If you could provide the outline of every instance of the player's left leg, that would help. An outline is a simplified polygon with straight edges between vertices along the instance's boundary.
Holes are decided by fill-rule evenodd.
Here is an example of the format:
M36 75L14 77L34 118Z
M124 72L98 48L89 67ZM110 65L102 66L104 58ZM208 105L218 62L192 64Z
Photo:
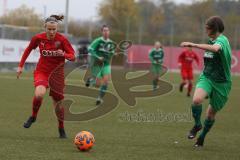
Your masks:
M100 87L99 93L96 103L96 105L101 105L99 104L103 103L103 98L105 95L108 87L108 83L110 78L110 74L106 74L108 75L104 75L102 79L102 83Z
M64 106L62 105L62 101L64 98L64 77L63 73L61 74L53 74L49 80L49 84L50 90L49 96L51 96L53 100L53 104L57 118L58 118L58 124L59 138L65 138L67 137L64 129Z
M210 96L210 102L209 106L207 110L207 114L206 118L204 122L204 126L203 129L198 138L197 141L194 146L197 147L202 147L204 142L204 140L207 134L210 130L214 124L215 120L216 113L222 109L226 103L228 99L228 92L227 94L223 96L222 93L219 92L219 90L229 90L229 86L227 85L224 87L219 87L218 90L214 88Z
M65 132L64 125L64 106L62 104L62 100L59 100L63 98L59 98L61 97L55 95L54 97L53 95L53 103L55 111L56 117L57 115L58 123L58 128L59 134L59 138L67 138L67 136Z
M103 66L103 67L101 71L101 74L98 75L98 78L101 78L101 83L100 87L99 94L96 101L96 105L101 105L99 104L103 103L103 97L104 97L108 87L108 83L110 78L111 72L111 67L110 65L107 65Z

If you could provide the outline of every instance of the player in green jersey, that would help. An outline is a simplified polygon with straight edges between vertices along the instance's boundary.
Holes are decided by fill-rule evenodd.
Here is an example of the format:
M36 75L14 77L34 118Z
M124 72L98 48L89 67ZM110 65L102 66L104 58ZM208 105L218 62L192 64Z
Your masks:
M150 53L149 54L149 58L152 64L151 67L151 71L152 73L154 78L153 79L153 90L156 90L157 89L160 73L162 69L162 66L164 54L161 43L158 41L155 42L155 47L151 49Z
M215 117L217 112L221 110L227 101L229 93L231 89L232 82L231 77L231 48L228 39L222 34L224 30L224 26L223 22L221 18L217 16L214 16L209 18L206 22L206 32L209 36L209 40L207 44L197 44L189 42L182 42L180 46L187 47L193 47L205 50L204 59L204 69L198 80L193 98L192 111L193 117L195 121L195 125L189 133L188 138L192 139L196 136L197 132L202 129L201 117L202 109L202 103L206 96L210 97L209 98L209 105L207 110L207 114L206 118L204 122L204 126L202 131L197 139L197 141L194 146L197 147L202 147L206 135L212 127L215 121Z
M103 32L101 37L95 39L90 45L88 49L88 51L90 54L90 64L91 78L89 78L86 82L86 86L89 87L90 85L94 85L96 87L100 87L99 95L98 96L96 101L96 105L100 105L103 101L103 98L106 92L108 86L108 82L110 78L111 70L111 61L112 57L114 54L116 46L114 42L113 41L109 39L110 31L108 26L104 24L101 30Z

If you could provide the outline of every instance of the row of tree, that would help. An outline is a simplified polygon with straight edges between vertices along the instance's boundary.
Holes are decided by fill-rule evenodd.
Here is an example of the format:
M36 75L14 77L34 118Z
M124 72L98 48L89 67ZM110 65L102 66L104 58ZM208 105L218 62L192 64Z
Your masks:
M160 40L165 45L173 45L177 46L181 41L192 41L201 43L206 41L205 26L205 20L212 15L220 15L224 20L226 29L225 33L229 38L233 48L240 48L240 41L238 37L240 36L240 0L192 0L192 3L182 4L177 4L170 0L104 0L100 5L98 12L100 21L79 21L81 20L70 19L69 26L69 33L76 37L94 37L99 35L99 27L103 24L108 24L111 28L112 39L119 41L125 39L131 40L135 43L142 44L153 44L155 40ZM35 13L35 11L22 5L21 7L11 11L6 15L0 17L0 23L23 26L28 26L33 33L42 30L43 22L42 16ZM63 26L59 29L62 30Z

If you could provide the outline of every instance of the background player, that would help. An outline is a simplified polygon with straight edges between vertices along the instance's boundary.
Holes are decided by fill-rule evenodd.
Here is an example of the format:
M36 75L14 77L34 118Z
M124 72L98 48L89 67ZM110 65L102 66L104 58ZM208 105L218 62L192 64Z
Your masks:
M155 44L154 49L153 47L149 54L149 58L152 64L151 67L151 71L153 75L153 90L156 90L157 88L160 75L162 69L162 65L164 56L164 54L161 43L158 41L156 41Z
M181 93L183 90L183 88L186 84L188 87L187 96L190 97L193 84L192 85L193 75L193 70L192 65L193 61L197 61L196 62L199 67L199 59L197 55L192 49L191 47L187 47L189 48L185 50L179 55L178 62L178 64L181 69L182 84L181 82L179 89Z
M221 18L217 16L214 16L209 18L206 22L206 32L210 38L207 44L197 44L189 42L182 42L180 46L187 47L193 47L205 50L204 59L204 69L198 80L193 98L192 110L192 114L195 121L194 127L190 131L188 137L189 139L193 139L196 135L198 131L202 129L201 118L202 108L202 104L204 99L208 94L210 101L207 111L207 115L204 123L204 127L202 131L195 144L195 147L199 147L203 146L204 140L206 135L212 127L215 121L216 113L222 109L227 101L229 93L231 89L232 82L231 77L231 55L232 57L231 48L228 39L222 34L224 30L224 26L223 22Z
M96 105L100 105L103 101L103 98L106 92L108 86L108 82L110 78L111 70L111 59L115 52L115 47L116 47L115 43L111 40L109 39L110 31L108 26L107 25L103 25L101 30L102 32L102 36L98 38L95 39L90 45L88 49L88 50L90 54L90 66L91 76L86 82L86 86L95 85L95 87L100 87L99 94L96 101Z
M37 64L36 68L34 72L34 80L35 92L32 103L32 114L27 121L22 125L26 128L29 128L32 124L32 123L36 121L38 111L42 103L43 98L49 86L49 83L54 84L50 88L50 96L52 97L59 124L59 130L60 138L66 138L66 134L64 128L64 109L61 102L64 98L63 94L64 84L64 68L65 58L71 61L75 61L74 51L70 43L64 36L57 32L58 25L58 21L62 21L63 16L52 15L46 19L44 24L45 28L45 32L35 35L31 40L29 46L25 50L20 62L17 73L17 78L19 78L22 72L23 67L26 60L29 55L33 49L39 47L40 53L40 58Z

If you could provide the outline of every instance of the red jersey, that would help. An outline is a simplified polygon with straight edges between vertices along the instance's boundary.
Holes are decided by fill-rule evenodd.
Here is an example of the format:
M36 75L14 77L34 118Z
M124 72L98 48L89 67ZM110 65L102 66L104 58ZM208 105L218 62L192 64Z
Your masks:
M65 63L65 59L72 61L76 60L75 59L74 50L71 45L69 41L62 35L60 33L56 33L55 37L53 40L49 40L48 41L46 32L35 35L31 40L30 43L27 48L26 48L19 64L19 67L23 67L24 64L27 58L33 49L35 49L39 46L40 53L40 57L38 63L36 67L36 71L41 71L46 73L50 73L51 72L57 67ZM58 55L56 51L60 49L64 51L64 55Z
M196 53L192 51L188 50L184 50L186 51L183 51L180 55L178 59L178 63L182 64L181 65L181 69L184 70L192 70L192 64L194 60L195 60L198 65L199 65L199 59Z

